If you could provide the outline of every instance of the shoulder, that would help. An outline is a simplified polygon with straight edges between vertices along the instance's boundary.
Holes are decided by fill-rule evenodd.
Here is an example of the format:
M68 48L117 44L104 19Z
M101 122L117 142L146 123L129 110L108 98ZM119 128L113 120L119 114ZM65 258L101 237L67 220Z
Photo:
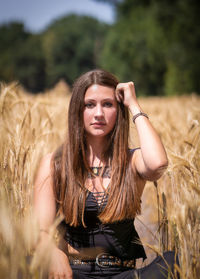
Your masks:
M54 153L49 153L45 155L40 159L39 165L39 169L43 168L42 169L44 172L46 169L46 171L51 169L51 165L54 155Z
M40 159L36 172L35 179L35 185L38 186L42 184L47 179L51 177L52 173L52 165L53 153L48 153Z

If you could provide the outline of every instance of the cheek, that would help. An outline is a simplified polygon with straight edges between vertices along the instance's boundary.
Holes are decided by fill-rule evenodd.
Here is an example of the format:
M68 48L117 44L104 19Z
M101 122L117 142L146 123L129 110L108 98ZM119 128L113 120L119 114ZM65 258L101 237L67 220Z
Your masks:
M91 117L89 112L86 110L83 112L83 118L84 126L87 126L89 122Z
M83 123L85 127L87 124L87 120L88 116L87 118L87 113L84 112L83 115Z
M117 118L117 111L115 110L110 114L109 119L110 123L113 127L115 125Z

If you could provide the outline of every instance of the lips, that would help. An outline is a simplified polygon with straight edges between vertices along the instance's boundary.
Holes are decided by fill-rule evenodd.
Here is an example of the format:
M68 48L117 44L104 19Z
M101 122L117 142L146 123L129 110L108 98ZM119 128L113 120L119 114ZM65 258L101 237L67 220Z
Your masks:
M103 122L96 122L91 124L93 126L99 126L99 127L107 125Z

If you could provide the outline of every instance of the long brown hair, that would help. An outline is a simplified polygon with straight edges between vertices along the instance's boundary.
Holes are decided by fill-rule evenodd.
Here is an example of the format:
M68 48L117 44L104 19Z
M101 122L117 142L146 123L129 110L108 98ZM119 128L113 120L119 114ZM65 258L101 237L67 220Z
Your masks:
M87 190L85 186L85 182L88 175L89 167L86 157L86 152L87 148L83 121L84 99L86 90L93 84L103 85L115 89L119 82L115 76L110 73L103 70L98 69L86 73L79 77L75 82L72 90L72 94L68 111L68 127L67 138L63 145L58 149L54 156L53 165L54 175L53 175L55 198L56 196L58 213L64 214L66 223L75 226L82 224L84 225L84 212ZM110 162L111 168L111 179L108 194L108 202L106 206L99 215L99 219L104 223L120 221L125 219L132 218L140 211L140 198L137 191L136 174L134 174L130 165L130 151L128 148L129 124L129 116L128 109L122 103L118 103L118 110L116 123L108 138L107 148L104 154L104 159Z

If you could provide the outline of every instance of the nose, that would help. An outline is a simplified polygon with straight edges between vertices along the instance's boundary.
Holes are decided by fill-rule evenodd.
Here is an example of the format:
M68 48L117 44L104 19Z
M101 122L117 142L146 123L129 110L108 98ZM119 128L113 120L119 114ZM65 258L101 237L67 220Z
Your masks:
M95 113L95 117L102 117L104 114L103 109L101 105L102 104L98 104L96 107Z

